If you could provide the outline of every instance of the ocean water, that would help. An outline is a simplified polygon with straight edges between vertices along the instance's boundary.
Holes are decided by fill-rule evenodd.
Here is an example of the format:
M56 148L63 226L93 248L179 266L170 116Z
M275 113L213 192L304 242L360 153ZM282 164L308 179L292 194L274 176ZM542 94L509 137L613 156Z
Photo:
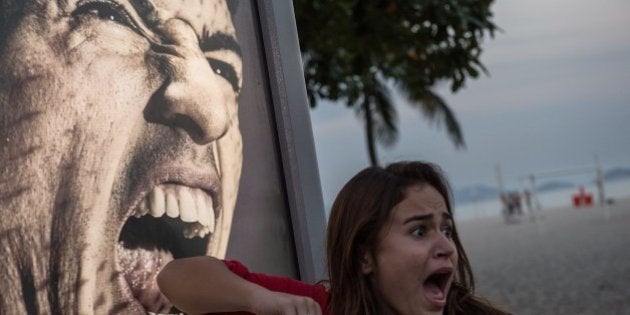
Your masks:
M498 198L459 205L455 205L455 219L459 221L492 217L501 215L502 206ZM550 211L554 209L572 207L572 196L579 192L577 187L567 188L544 193L538 193L535 200L532 200L532 206L535 206L536 198L540 206L542 211ZM630 180L619 180L619 181L604 182L605 199L617 199L630 197ZM584 186L586 192L592 194L594 204L598 204L598 192L594 184ZM523 212L526 214L528 211L523 198L522 201Z

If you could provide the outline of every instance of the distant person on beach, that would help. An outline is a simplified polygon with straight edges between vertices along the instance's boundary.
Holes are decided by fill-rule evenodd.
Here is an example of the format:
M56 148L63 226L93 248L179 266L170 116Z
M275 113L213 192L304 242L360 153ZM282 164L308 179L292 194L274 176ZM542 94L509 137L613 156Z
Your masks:
M529 189L525 189L523 193L523 194L525 201L525 205L526 205L529 216L530 221L534 220L535 218L535 216L532 205L532 197L531 192Z
M522 207L521 197L518 191L516 191L511 194L511 199L513 210L513 214L521 216L523 214Z
M391 314L508 314L474 293L474 283L471 267L454 223L450 188L439 167L425 162L402 162L392 164L385 168L370 167L355 175L341 190L332 207L327 230L327 265L330 280L317 284L309 284L286 278L253 273L237 261L223 261L203 256L171 261L158 275L158 283L162 291L180 310L191 313L226 312L240 311L258 314L336 314L340 315Z
M505 223L516 223L520 222L518 218L523 215L521 195L517 192L505 192L500 195L501 202L503 207L502 211Z
M529 189L525 189L523 195L524 195L525 203L529 213L531 213L533 210L531 200L531 193Z

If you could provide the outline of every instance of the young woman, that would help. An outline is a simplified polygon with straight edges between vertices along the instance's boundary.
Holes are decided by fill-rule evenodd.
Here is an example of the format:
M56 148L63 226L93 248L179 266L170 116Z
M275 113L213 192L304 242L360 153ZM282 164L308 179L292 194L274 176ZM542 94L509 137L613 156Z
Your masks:
M330 277L326 284L309 285L295 280L252 273L236 261L223 262L209 257L198 257L173 261L158 275L158 282L163 293L182 310L193 313L244 311L260 314L310 314L360 315L393 314L411 315L422 314L507 314L474 294L474 283L471 268L455 227L448 183L437 166L422 162L402 162L392 164L385 168L371 167L360 172L344 186L333 204L327 230L327 265Z

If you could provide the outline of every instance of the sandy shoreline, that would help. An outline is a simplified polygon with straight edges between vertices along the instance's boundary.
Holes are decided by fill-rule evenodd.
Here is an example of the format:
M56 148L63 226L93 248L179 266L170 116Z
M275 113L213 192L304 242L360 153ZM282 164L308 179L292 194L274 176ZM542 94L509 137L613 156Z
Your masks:
M525 215L521 223L506 225L500 217L458 222L458 227L475 273L477 292L516 314L630 314L630 199L619 199L606 209L597 207L578 209L568 208L542 211L542 217L532 223Z

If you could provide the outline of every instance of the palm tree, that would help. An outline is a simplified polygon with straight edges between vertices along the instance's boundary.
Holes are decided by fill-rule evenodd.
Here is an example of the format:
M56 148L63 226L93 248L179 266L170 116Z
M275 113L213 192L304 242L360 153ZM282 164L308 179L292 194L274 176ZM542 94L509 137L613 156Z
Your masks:
M294 3L302 53L307 90L311 106L315 107L318 100L323 99L342 102L354 110L364 122L369 156L372 165L378 165L377 143L386 146L396 143L398 136L396 107L391 98L392 93L404 94L412 105L428 118L443 124L456 147L464 147L463 134L455 116L443 99L431 90L436 83L442 81L450 82L453 93L463 87L467 77L477 78L480 71L487 71L478 59L482 51L480 44L487 32L493 37L496 26L490 21L492 0L469 1L465 0L295 0Z

